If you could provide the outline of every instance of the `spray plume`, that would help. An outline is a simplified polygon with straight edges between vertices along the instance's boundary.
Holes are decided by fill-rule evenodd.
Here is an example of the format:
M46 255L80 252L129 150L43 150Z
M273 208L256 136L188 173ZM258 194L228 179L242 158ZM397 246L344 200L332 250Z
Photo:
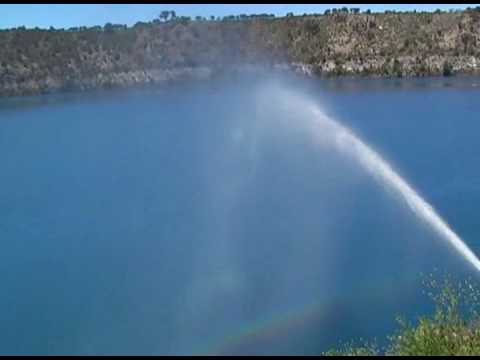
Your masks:
M308 132L316 143L333 145L335 149L355 160L378 181L388 189L392 190L397 196L405 202L415 215L445 240L466 260L476 269L480 271L480 261L477 257L464 242L437 213L434 208L415 191L393 168L388 162L383 159L380 155L364 142L349 129L325 114L312 102L308 102L305 98L284 90L282 100L277 103L290 107L300 105L298 109L307 110L306 123Z

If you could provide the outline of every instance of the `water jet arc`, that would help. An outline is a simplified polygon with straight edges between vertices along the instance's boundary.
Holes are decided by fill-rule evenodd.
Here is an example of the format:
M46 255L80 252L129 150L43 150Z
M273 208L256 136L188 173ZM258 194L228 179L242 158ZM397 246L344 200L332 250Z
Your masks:
M480 271L480 261L477 257L464 242L437 213L434 208L415 191L381 156L366 144L349 129L324 114L315 106L312 105L308 107L312 113L312 119L310 131L316 141L324 143L325 141L332 142L335 148L359 162L363 168L381 183L390 189L403 200L414 213L432 229L444 239L466 260L476 269Z

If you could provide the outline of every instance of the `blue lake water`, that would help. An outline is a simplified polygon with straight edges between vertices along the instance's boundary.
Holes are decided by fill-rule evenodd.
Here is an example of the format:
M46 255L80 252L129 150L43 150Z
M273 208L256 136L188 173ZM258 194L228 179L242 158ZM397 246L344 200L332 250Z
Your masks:
M0 354L35 354L316 354L356 338L384 340L385 335L396 329L395 316L400 313L412 319L433 309L428 299L423 296L420 275L437 269L463 277L477 275L467 263L409 210L356 163L333 150L315 147L295 123L303 121L294 103L289 111L279 111L278 102L294 101L271 96L261 87L265 80L246 78L234 81L186 84L171 87L6 99L0 100ZM478 135L480 131L480 80L476 77L414 80L282 80L274 85L292 89L350 128L392 164L470 246L475 253L480 253L480 177Z

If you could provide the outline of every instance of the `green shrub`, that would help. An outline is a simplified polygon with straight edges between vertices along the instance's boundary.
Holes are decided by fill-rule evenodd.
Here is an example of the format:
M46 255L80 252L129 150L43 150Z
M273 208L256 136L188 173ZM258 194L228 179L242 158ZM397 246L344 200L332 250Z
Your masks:
M478 286L469 281L459 281L455 282L448 276L440 283L431 276L426 281L427 294L434 302L436 306L435 313L431 316L426 316L419 319L417 325L411 325L401 318L397 319L400 328L395 335L388 337L390 343L383 351L368 343L359 347L348 345L339 350L327 351L324 355L350 356L369 355L418 356L463 356L480 355L480 326L479 307L480 291Z
M339 350L331 350L323 354L325 356L378 356L382 353L375 344L366 344L356 347L353 343L349 343L345 345Z
M446 76L451 76L453 72L452 65L447 61L445 61L443 67L443 75Z

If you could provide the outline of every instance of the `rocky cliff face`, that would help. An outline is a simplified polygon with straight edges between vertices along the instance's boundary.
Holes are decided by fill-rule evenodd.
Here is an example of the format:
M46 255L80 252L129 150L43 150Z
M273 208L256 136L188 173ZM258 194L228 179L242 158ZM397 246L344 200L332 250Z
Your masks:
M417 76L480 72L480 11L465 11L453 13L334 14L328 15L287 17L278 19L263 19L228 21L190 21L180 20L157 24L139 24L132 28L121 27L62 30L35 30L15 29L0 31L0 96L35 94L63 90L82 90L100 87L113 87L174 81L181 79L205 79L245 66L285 66L310 76Z
M457 73L477 73L480 69L480 11L472 11L457 13L428 13L364 14L351 15L339 14L334 16L314 17L295 20L286 38L291 40L282 43L288 52L288 57L302 63L306 72L322 75L410 76L447 75Z

